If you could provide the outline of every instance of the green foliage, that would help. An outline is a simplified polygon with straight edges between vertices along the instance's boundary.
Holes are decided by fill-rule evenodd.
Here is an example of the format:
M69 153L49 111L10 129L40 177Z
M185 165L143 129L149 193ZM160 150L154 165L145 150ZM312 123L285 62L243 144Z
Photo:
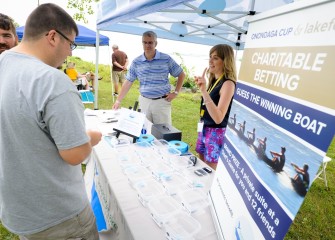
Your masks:
M82 21L85 23L89 22L88 21L85 15L85 14L92 15L94 14L95 4L101 0L68 0L67 8L72 8L77 10L79 12L74 13L73 18L73 19L78 21Z
M329 240L334 239L335 233L334 223L335 221L335 137L328 150L327 155L333 159L328 165L327 170L328 188L326 188L323 181L318 179L314 181L305 199L303 204L285 238L285 240L304 240L308 239L319 240ZM190 151L195 154L195 144L197 137L196 125L199 118L200 93L180 93L176 99L172 103L172 116L173 126L182 131L182 140L190 145ZM99 64L99 75L104 78L99 81L99 109L111 109L113 104L112 89L110 73L110 66ZM139 86L138 81L135 81L122 103L122 107L126 107L133 106L139 95ZM67 61L72 61L76 63L78 72L95 71L95 64L86 62L77 57L70 57ZM10 233L0 224L0 240L18 240L18 237ZM94 109L93 104L86 104L84 107ZM83 165L83 171L86 169Z
M15 28L20 27L20 25L16 22L14 20L14 24Z
M198 93L192 94L194 93L180 93L176 99L172 101L172 118L173 126L177 128L178 130L182 131L182 141L183 141L189 144L189 150L194 154L196 154L195 150L195 146L197 137L197 125L199 118L200 94Z
M66 68L66 64L68 62L74 62L76 65L76 69L78 72L83 74L84 73L90 71L94 73L95 73L95 71L96 65L90 62L86 62L75 56L72 56L67 58L66 63L65 63L62 65L63 69ZM106 78L110 78L110 66L108 65L99 64L98 68L99 76L100 77Z
M195 85L194 78L194 71L193 67L192 69L187 68L182 57L179 53L172 53L181 59L181 63L180 65L182 68L185 74L185 78L183 83L183 87L187 88L191 88L192 89L196 87ZM174 78L172 76L173 79L170 79L175 82Z
M0 222L0 239L3 240L19 240L19 237L11 233L5 228L3 226L1 223L1 220Z

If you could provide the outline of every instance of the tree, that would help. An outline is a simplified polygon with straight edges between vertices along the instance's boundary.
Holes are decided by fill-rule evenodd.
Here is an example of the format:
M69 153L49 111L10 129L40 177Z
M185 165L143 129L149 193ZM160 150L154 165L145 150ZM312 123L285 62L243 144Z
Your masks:
M96 3L100 1L101 0L68 0L67 8L72 9L70 8L78 10L76 11L72 17L73 17L73 19L78 21L82 21L85 23L89 22L88 21L86 17L86 14L92 15L94 14L94 10L96 6Z

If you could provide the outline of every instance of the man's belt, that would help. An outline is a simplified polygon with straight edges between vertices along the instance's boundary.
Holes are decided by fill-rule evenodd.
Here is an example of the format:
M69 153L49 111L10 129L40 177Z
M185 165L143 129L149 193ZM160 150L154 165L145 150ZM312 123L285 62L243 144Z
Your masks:
M160 97L154 98L152 98L146 97L142 95L142 97L152 100L155 100L162 99L167 97L167 95L164 95Z

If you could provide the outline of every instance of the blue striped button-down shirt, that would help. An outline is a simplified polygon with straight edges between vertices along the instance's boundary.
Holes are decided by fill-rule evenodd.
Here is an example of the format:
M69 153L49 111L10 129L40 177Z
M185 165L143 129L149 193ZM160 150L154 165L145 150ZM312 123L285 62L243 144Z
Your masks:
M155 57L150 61L145 58L144 53L140 56L134 59L131 65L127 74L126 79L131 82L135 81L137 78L140 82L140 92L142 96L149 98L155 98L160 97L170 92L171 88L170 83L168 78L170 73L173 77L178 77L183 70L169 55L162 53L156 50Z

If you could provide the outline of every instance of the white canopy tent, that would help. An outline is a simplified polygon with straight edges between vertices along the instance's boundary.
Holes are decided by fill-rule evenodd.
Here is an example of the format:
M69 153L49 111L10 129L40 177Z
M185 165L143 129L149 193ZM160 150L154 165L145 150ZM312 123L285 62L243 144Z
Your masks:
M151 30L156 32L159 38L200 44L213 46L217 44L227 44L238 50L244 49L244 41L248 28L248 16L290 3L294 0L198 0L194 1L190 0L101 0L97 12L97 37L100 31L109 31L139 35L146 31ZM95 109L98 109L98 92L96 90L95 105ZM98 64L99 52L97 47L96 58L97 70ZM97 85L99 81L94 81ZM94 88L98 90L98 86Z

